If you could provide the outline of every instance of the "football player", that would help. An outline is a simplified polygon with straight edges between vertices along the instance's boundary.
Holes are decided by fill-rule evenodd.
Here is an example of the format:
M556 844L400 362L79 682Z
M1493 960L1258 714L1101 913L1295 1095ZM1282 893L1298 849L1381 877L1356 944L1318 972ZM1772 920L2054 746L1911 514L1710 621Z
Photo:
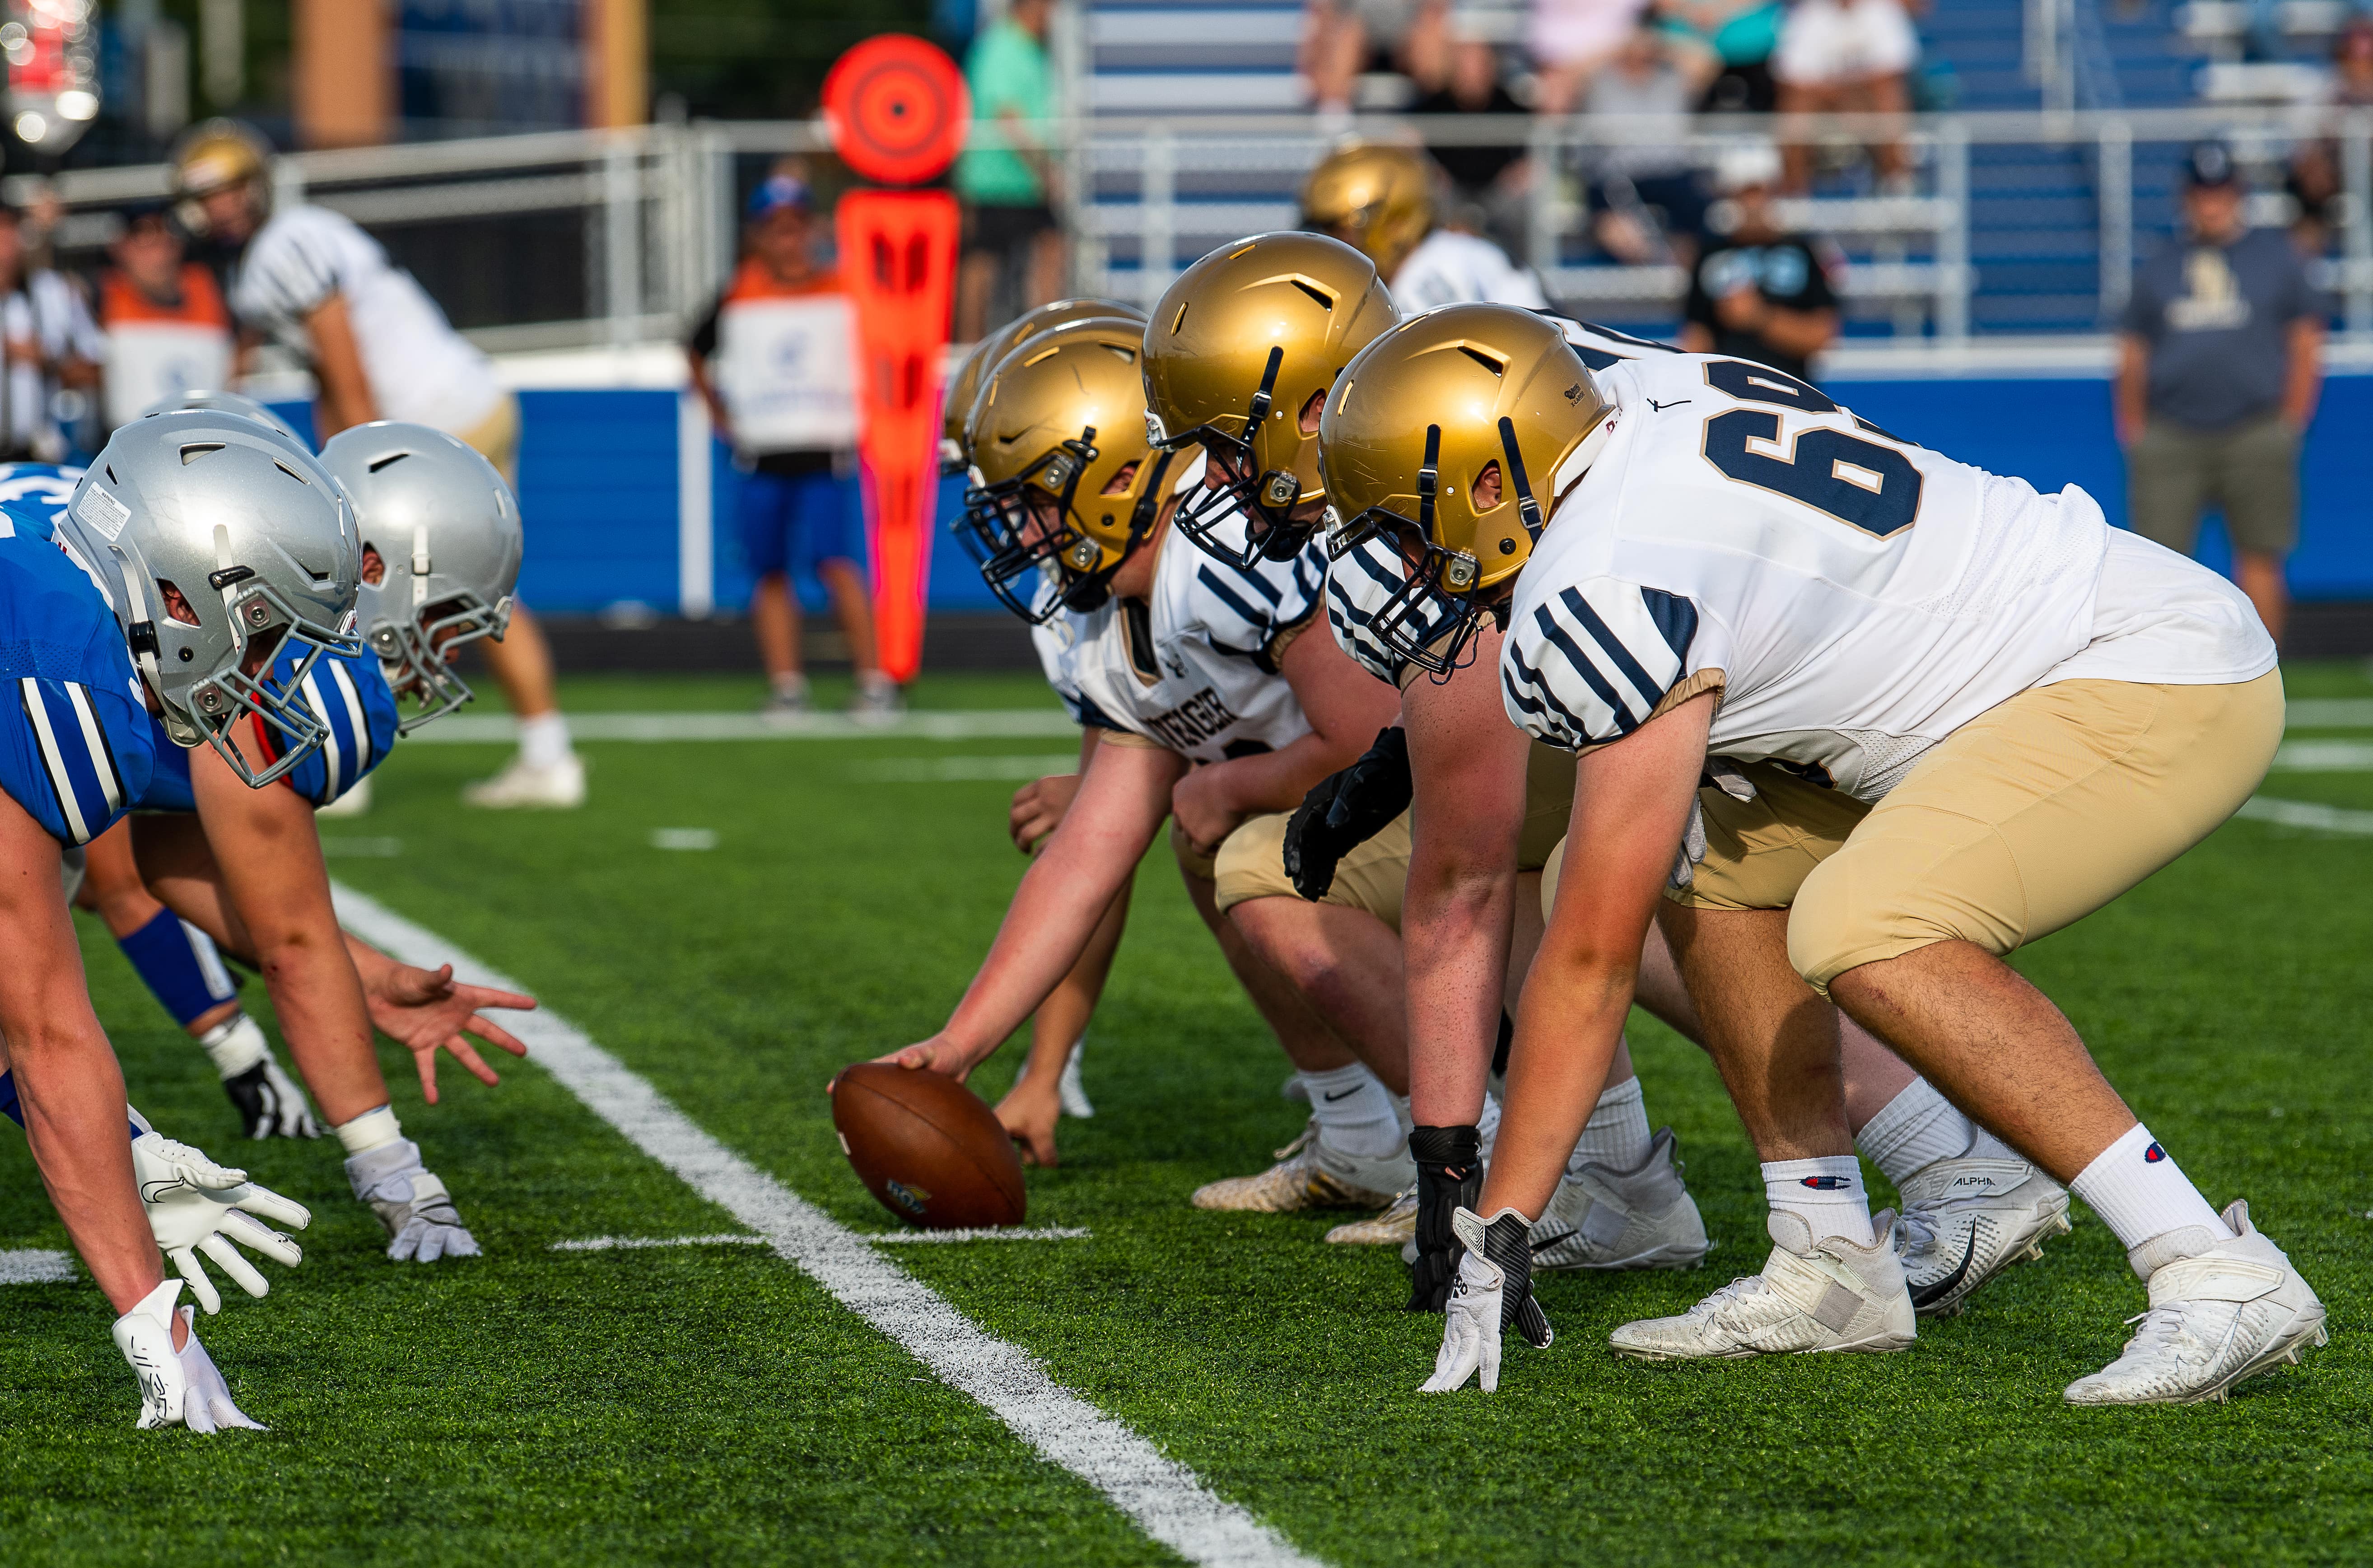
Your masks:
M1335 857L1369 823L1416 800L1411 889L1405 916L1413 1018L1413 1100L1423 1233L1414 1265L1420 1296L1439 1310L1460 1249L1449 1227L1455 1206L1475 1201L1499 1110L1484 1088L1501 1005L1490 976L1524 973L1536 936L1543 872L1552 884L1573 790L1572 755L1525 737L1507 723L1497 687L1500 628L1481 625L1466 658L1430 671L1397 650L1409 645L1438 649L1441 606L1410 595L1408 574L1385 539L1363 537L1330 563L1327 614L1339 642L1366 668L1402 690L1404 730L1388 732L1388 743L1313 794L1286 839L1286 855L1304 895L1324 887ZM1858 1146L1903 1193L1907 1211L1897 1232L1915 1310L1929 1316L1954 1314L1979 1286L2066 1227L2066 1192L1967 1118L1850 1019L1840 1042L1848 1118ZM1610 1075L1540 1223L1535 1269L1670 1266L1701 1257L1706 1245L1666 1133L1652 1136L1627 1048L1618 1042ZM1660 930L1651 926L1642 957L1638 1001L1693 1042L1704 1033ZM1550 317L1585 365L1599 369L1673 349L1570 320ZM1397 638L1379 635L1384 621L1401 624ZM1724 771L1730 790L1746 788L1739 773Z
M1367 254L1385 281L1397 308L1406 314L1453 302L1490 301L1538 309L1548 303L1533 273L1514 263L1502 249L1480 237L1438 226L1436 200L1439 175L1433 163L1420 148L1386 143L1353 142L1323 159L1304 182L1301 199L1301 227L1341 240Z
M155 768L134 803L146 809L131 834L136 883L264 977L298 1066L346 1151L349 1183L389 1229L391 1258L424 1261L477 1251L440 1179L425 1168L416 1144L402 1137L372 1047L374 1024L413 1049L432 1104L435 1052L446 1049L483 1081L495 1081L464 1033L523 1055L524 1047L480 1015L481 1007L530 1005L529 999L454 984L450 975L402 965L338 930L312 813L385 754L395 715L374 658L353 637L252 639L234 612L271 626L272 603L239 603L241 563L207 566L234 547L318 567L344 553L356 558L343 591L351 598L362 545L344 490L300 445L238 415L191 412L148 417L117 431L55 522L57 542L99 584L113 606L144 682L158 701ZM193 537L183 518L213 519L212 537Z
M889 1059L961 1075L995 1047L1070 969L1166 818L1193 901L1311 1089L1315 1129L1280 1158L1286 1170L1203 1188L1198 1206L1272 1209L1328 1203L1382 1208L1406 1182L1409 1160L1397 1097L1406 1092L1404 1051L1397 1031L1332 1005L1343 964L1370 962L1374 944L1363 942L1349 955L1324 950L1322 911L1304 920L1290 975L1255 957L1222 914L1229 905L1281 875L1274 869L1283 812L1316 779L1350 759L1391 706L1325 638L1304 636L1317 614L1324 563L1314 549L1251 568L1220 567L1167 538L1195 469L1149 443L1140 325L1116 320L1072 323L1015 350L990 373L974 414L967 444L983 481L968 508L991 591L1027 621L1060 626L1059 683L1085 728L1080 788L1025 876L986 963L944 1029ZM1362 308L1389 311L1379 288Z
M9 961L0 991L0 1109L22 1126L46 1187L86 1266L118 1314L112 1336L142 1385L141 1427L182 1424L200 1432L250 1425L193 1331L193 1308L175 1308L183 1282L193 1283L210 1312L220 1304L193 1254L202 1250L257 1296L268 1287L229 1246L233 1240L295 1265L298 1249L240 1210L303 1226L306 1211L157 1133L126 1110L121 1071L91 1009L67 902L83 847L129 808L146 786L156 760L145 692L99 585L53 546L44 510L18 495L0 504L0 611L17 699L0 712L0 835L11 870L0 911ZM218 694L245 683L261 664L247 655L282 638L333 637L351 591L351 548L317 558L328 574L321 583L254 546L254 536L218 541L219 603L254 629L255 638L188 675ZM173 1252L182 1278L165 1278L159 1243Z
M2102 1217L2149 1288L2149 1306L2121 1358L2065 1391L2079 1405L2205 1400L2325 1340L2324 1307L2241 1202L2215 1211L2098 1072L2066 1017L2002 961L2014 949L2085 916L2185 851L2248 799L2281 739L2284 707L2274 647L2239 593L2208 570L2110 526L2081 489L2048 497L1895 437L1784 373L1719 356L1644 357L1594 376L1554 326L1527 312L1468 305L1405 323L1351 366L1322 430L1329 484L1355 530L1388 538L1438 622L1395 616L1376 628L1389 641L1448 636L1409 655L1455 662L1487 617L1507 624L1498 667L1510 719L1579 757L1566 865L1517 1022L1506 1112L1480 1203L1454 1218L1466 1246L1430 1391L1495 1381L1504 1322L1546 1343L1548 1327L1529 1292L1530 1237L1607 1073L1652 917L1664 923L1766 1174L1773 1248L1760 1273L1725 1285L1681 1316L1625 1325L1612 1338L1619 1353L1654 1360L1908 1347L1916 1322L1884 1213L1873 1222L1851 1151L1827 997ZM1748 766L1758 788L1748 802L1698 785L1713 757Z
M1050 1165L1058 1162L1056 1129L1061 1116L1092 1117L1079 1065L1084 1039L1126 926L1129 887L1125 883L1076 965L1032 1017L1032 1041L1025 1064L994 1111L1020 1147L1025 1163ZM942 473L966 472L973 467L964 445L968 420L986 376L1014 346L1072 322L1094 319L1143 320L1141 310L1116 300L1071 298L1035 309L982 340L951 379L943 405ZM1050 835L1079 788L1078 772L1036 778L1016 790L1009 815L1009 834L1021 852L1032 855ZM1067 690L1060 666L1064 644L1058 625L1033 626L1033 642L1046 678L1077 716L1077 693ZM985 561L977 535L959 521L954 531L976 558Z

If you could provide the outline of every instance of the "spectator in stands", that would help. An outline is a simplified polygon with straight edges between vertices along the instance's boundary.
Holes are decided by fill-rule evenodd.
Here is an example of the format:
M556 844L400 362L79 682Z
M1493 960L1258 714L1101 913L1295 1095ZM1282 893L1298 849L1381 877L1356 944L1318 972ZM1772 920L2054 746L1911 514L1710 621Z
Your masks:
M1600 155L1597 174L1589 190L1594 237L1604 250L1628 264L1671 261L1686 267L1693 262L1708 201L1686 149L1690 107L1703 83L1692 84L1660 29L1642 22L1593 83L1584 103L1589 113L1657 123L1662 134L1654 141L1628 141L1610 146Z
M1432 155L1450 181L1454 194L1444 222L1482 233L1504 248L1522 248L1532 167L1522 142L1483 145L1447 141L1420 132ZM1411 115L1444 117L1475 114L1518 116L1527 112L1502 78L1499 53L1487 39L1465 34L1467 13L1452 13L1447 76L1443 88L1420 98L1411 106Z
M0 340L4 340L5 373L0 373L0 459L62 462L68 444L56 415L61 392L95 386L105 347L79 292L57 271L30 264L19 211L0 204Z
M1012 0L1005 15L980 33L967 55L965 67L976 125L972 144L958 158L954 184L965 203L964 236L958 281L955 331L958 341L976 341L998 324L1058 296L1065 266L1063 238L1052 207L1058 179L1052 136L1057 103L1047 42L1055 0Z
M1919 59L1919 43L1911 21L1899 0L1797 0L1783 26L1771 67L1777 87L1777 108L1783 113L1903 112L1909 108L1909 75ZM1908 176L1901 143L1889 137L1869 149L1882 189L1899 189ZM1809 189L1809 149L1797 140L1783 140L1786 191L1800 194Z
M1618 54L1635 29L1645 0L1532 0L1526 41L1538 72L1538 110L1547 114L1565 114L1580 108L1599 71Z
M419 422L448 432L482 453L514 486L520 428L519 404L485 355L460 334L408 272L393 263L382 247L352 220L323 206L274 204L267 144L248 127L216 119L190 131L176 150L174 178L183 220L222 246L234 263L228 300L250 342L269 336L302 357L315 375L314 437L319 443L352 426L384 418ZM463 790L464 802L487 809L575 808L585 799L585 774L558 707L552 658L535 617L517 601L505 637L478 643L520 723L520 751L503 772Z
M1362 74L1390 72L1409 78L1420 95L1442 90L1449 76L1448 36L1449 0L1311 0L1306 7L1296 67L1308 86L1317 114L1331 126L1347 123L1353 110L1358 79Z
M2246 192L2229 150L2216 142L2192 147L2182 174L2186 232L2138 267L2123 326L2115 399L2115 428L2128 457L2130 523L2136 532L2189 555L2205 506L2220 507L2236 556L2238 580L2277 640L2288 608L2283 562L2296 542L2300 450L2320 394L2321 347L2328 310L2294 245L2279 231L2250 228L2244 215Z
M1725 199L1709 216L1711 226L1724 232L1709 240L1692 270L1680 343L1685 351L1726 355L1756 361L1809 380L1809 361L1836 339L1841 326L1837 287L1842 277L1843 260L1827 240L1782 230L1771 211L1771 197L1782 172L1781 158L1767 145L1735 148L1723 156L1716 179Z
M109 427L128 424L150 408L196 390L228 387L233 357L234 334L229 312L210 269L187 258L183 240L164 202L136 205L125 214L124 230L109 247L110 264L99 275L98 322L104 342L104 414Z
M1672 0L1661 8L1667 21L1686 25L1715 59L1715 73L1705 88L1700 106L1706 112L1770 112L1776 107L1776 90L1770 65L1788 8L1784 0Z
M745 562L754 580L750 616L770 686L767 714L807 712L810 689L801 661L798 600L789 579L794 547L801 544L834 603L858 675L852 712L883 718L899 711L898 689L879 669L865 585L858 565L862 544L854 449L857 438L853 322L837 271L815 264L810 189L795 173L778 170L758 187L747 205L744 253L728 287L696 327L686 345L690 383L707 405L717 435L731 446L742 475L737 519Z
M2313 258L2329 253L2345 221L2344 178L2340 143L2334 136L2304 139L2292 157L2285 185L2300 210L2293 232L2303 253ZM2373 18L2359 16L2352 18L2335 39L2332 49L2333 68L2326 102L2342 111L2373 108Z

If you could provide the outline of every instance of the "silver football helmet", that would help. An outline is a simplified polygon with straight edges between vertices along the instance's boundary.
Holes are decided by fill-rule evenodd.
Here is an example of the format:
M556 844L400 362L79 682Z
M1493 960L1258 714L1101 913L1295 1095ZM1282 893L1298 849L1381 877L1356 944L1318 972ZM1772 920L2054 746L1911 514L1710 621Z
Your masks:
M350 504L340 486L301 444L246 417L200 410L150 415L119 428L83 475L60 527L74 553L99 578L123 628L136 671L158 700L167 734L184 748L207 743L251 788L279 778L320 747L325 726L300 694L303 678L323 651L359 656L354 604L360 564L359 540ZM251 765L233 740L234 726L251 717L265 762ZM307 651L299 667L285 681L272 679L274 662L291 646Z
M450 434L418 424L382 421L347 428L324 446L321 460L355 503L364 554L358 608L360 635L380 657L398 695L411 695L419 706L398 725L404 734L473 699L473 693L450 662L462 645L483 637L503 638L524 550L519 505L508 484L484 455Z
M205 390L191 390L175 398L167 399L143 411L143 417L179 411L196 410L235 415L252 419L303 445L303 438L266 405L256 400L233 392Z

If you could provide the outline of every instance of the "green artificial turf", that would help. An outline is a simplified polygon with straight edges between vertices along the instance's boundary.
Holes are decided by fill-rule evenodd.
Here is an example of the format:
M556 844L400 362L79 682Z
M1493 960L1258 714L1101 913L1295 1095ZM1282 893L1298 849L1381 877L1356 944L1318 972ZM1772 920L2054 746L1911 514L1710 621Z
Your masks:
M1543 1281L1559 1341L1546 1353L1512 1345L1500 1394L1420 1398L1440 1321L1399 1313L1404 1273L1390 1250L1321 1246L1333 1216L1223 1216L1186 1207L1196 1184L1260 1167L1300 1121L1276 1091L1285 1070L1186 903L1164 849L1150 857L1084 1067L1097 1117L1063 1124L1061 1167L1030 1174L1031 1223L1090 1228L1086 1241L895 1249L890 1256L1314 1556L1347 1563L2338 1562L2373 1552L2373 1398L2365 1303L2373 1272L2373 1108L2362 1008L2373 841L2236 823L2119 904L2021 955L2020 965L2070 1012L2118 1085L2214 1200L2243 1195L2331 1305L2333 1344L2216 1407L2074 1412L2058 1390L2113 1356L2144 1294L2091 1217L1900 1355L1661 1368L1615 1363L1603 1342L1617 1322L1677 1310L1763 1256L1755 1162L1702 1056L1649 1022L1631 1035L1653 1121L1675 1126L1717 1251L1700 1272ZM304 1266L203 1327L235 1390L271 1434L134 1433L134 1395L88 1283L0 1288L0 1533L8 1561L1141 1562L1166 1558L1113 1508L760 1247L553 1253L570 1237L698 1235L738 1228L527 1065L488 1091L448 1071L444 1104L426 1108L400 1051L386 1056L398 1109L487 1248L485 1258L418 1269L388 1263L328 1144L242 1146L204 1058L173 1031L96 926L84 929L93 986L140 1105L162 1126L315 1207ZM592 746L592 801L574 814L466 813L454 793L503 758L489 745L405 746L380 772L369 817L323 825L335 874L522 980L733 1148L853 1227L889 1228L836 1149L822 1084L835 1068L927 1035L969 978L1023 864L1002 836L1006 781L897 782L930 758L1051 755L1060 740L875 740ZM579 709L748 706L755 680L572 682ZM64 1246L20 1141L0 1137L0 1246ZM1027 678L940 676L918 705L1010 708L1049 701ZM2267 795L2373 809L2366 776L2275 774ZM2297 670L2295 695L2373 696L2358 668ZM661 827L713 830L712 852L652 848ZM975 1080L992 1099L1011 1079L1011 1047Z

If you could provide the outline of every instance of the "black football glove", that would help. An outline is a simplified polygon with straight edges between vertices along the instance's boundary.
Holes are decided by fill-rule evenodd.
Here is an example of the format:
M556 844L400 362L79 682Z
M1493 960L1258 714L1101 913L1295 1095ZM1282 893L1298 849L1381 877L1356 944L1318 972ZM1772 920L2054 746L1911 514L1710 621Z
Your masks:
M1420 1391L1437 1393L1455 1391L1472 1375L1487 1395L1498 1387L1503 1334L1511 1326L1534 1349L1546 1349L1554 1340L1552 1328L1530 1290L1531 1250L1529 1223L1514 1208L1502 1209L1488 1222L1463 1206L1454 1215L1454 1227L1466 1248L1445 1311L1444 1334L1432 1374Z
M1409 1150L1418 1168L1416 1236L1417 1257L1410 1266L1412 1292L1404 1310L1442 1313L1456 1273L1462 1246L1453 1229L1453 1214L1479 1201L1483 1168L1478 1128L1470 1126L1415 1127L1409 1136Z
M1379 832L1409 808L1413 787L1404 729L1397 726L1382 729L1372 747L1350 766L1314 785L1288 824L1283 845L1283 865L1299 895L1313 902L1323 899L1331 888L1339 860Z

